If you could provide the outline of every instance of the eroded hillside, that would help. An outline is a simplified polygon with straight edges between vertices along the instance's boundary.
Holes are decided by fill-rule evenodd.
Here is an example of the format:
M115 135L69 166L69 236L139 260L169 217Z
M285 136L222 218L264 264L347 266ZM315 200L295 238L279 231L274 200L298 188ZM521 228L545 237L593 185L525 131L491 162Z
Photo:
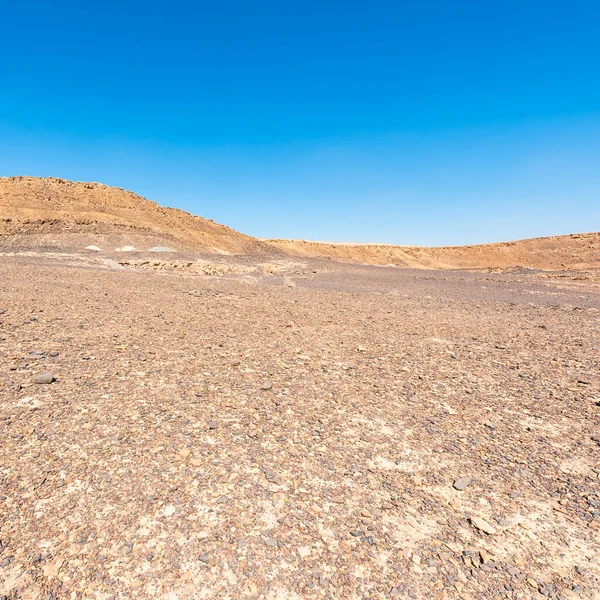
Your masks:
M13 177L0 179L0 233L14 236L33 235L47 242L57 235L63 235L63 242L69 243L65 238L82 239L81 243L93 243L93 236L108 236L111 242L118 244L131 238L149 237L151 246L161 241L178 249L209 251L217 253L246 254L264 252L269 247L256 239L237 232L225 226L178 209L163 207L132 192L98 183L72 182L55 178Z

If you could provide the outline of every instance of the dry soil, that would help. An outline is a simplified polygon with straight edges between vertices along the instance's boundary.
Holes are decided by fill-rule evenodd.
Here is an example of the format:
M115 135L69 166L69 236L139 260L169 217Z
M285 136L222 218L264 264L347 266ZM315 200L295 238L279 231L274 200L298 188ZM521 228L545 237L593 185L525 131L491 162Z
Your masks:
M541 279L530 270L501 273L397 269L344 264L325 260L185 255L46 253L13 249L0 257L0 597L13 599L226 598L302 599L473 598L600 598L600 391L599 360L600 290L596 282Z

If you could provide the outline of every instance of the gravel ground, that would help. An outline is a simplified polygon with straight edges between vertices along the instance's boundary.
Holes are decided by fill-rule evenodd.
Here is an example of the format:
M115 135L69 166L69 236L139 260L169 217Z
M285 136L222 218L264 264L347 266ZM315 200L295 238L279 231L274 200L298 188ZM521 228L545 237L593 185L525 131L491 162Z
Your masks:
M3 256L0 267L0 599L205 598L330 599L437 598L600 598L600 388L599 363L600 287L592 282L539 281L534 275L399 270L315 261L253 269L250 259L211 275L153 264L122 265L113 260Z

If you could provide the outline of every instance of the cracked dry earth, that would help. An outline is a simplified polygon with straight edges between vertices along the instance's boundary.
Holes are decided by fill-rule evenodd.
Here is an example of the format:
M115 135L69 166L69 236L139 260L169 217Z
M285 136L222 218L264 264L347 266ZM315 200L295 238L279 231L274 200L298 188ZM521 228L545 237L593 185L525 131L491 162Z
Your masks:
M216 277L159 272L102 269L97 266L14 256L0 261L0 597L4 599L233 598L570 598L600 598L600 486L599 287L591 283L568 286L509 275L484 281L481 276L336 265L295 273L293 287L278 275L245 279L239 275ZM51 373L49 385L32 382L40 373Z

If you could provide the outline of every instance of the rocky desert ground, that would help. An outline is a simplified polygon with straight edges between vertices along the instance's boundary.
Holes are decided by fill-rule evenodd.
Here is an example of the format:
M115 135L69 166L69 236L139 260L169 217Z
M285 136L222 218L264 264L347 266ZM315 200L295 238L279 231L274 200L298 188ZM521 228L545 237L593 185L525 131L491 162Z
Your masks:
M81 216L77 202L60 217L40 214L23 193L19 202L13 193L0 196L5 229L0 238L0 594L3 599L333 599L439 598L600 599L600 283L588 254L572 261L587 268L543 271L520 263L426 270L369 265L296 254L216 226L221 242L207 238L204 246L181 248L176 235L156 227L122 222L90 203L98 217ZM25 180L45 198L46 208L57 205L55 188L87 185Z

